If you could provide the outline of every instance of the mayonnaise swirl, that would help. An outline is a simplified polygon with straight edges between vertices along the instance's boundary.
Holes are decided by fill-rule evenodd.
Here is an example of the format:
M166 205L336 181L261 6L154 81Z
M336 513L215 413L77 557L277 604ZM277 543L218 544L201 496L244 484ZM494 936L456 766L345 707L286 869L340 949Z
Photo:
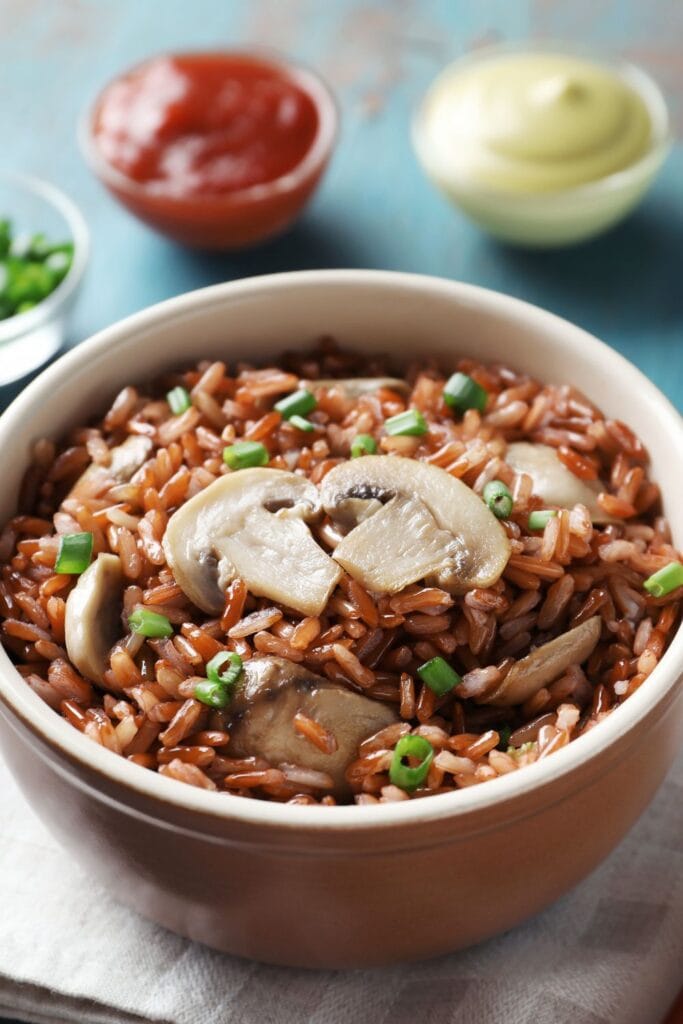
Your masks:
M622 74L590 61L559 53L502 53L451 67L437 79L426 98L421 122L422 144L429 149L431 161L440 178L511 193L552 192L593 182L636 163L652 146L653 130L652 118L645 101Z

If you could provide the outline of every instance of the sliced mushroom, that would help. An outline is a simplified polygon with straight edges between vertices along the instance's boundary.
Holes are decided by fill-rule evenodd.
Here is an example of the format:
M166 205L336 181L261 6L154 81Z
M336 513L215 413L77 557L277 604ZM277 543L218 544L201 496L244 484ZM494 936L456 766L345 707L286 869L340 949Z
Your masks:
M528 474L533 480L533 492L550 506L571 509L577 504L582 504L588 509L594 523L605 523L613 521L600 507L597 501L598 494L607 488L598 481L582 480L570 471L558 457L556 449L550 446L525 442L515 442L508 446L505 460L515 472Z
M314 392L316 388L341 388L349 398L356 398L366 394L372 393L384 388L406 395L410 393L410 386L405 380L389 377L360 377L352 378L305 380L300 380L300 386L310 391Z
M307 525L320 515L319 495L316 487L305 478L289 472L265 468L252 468L231 473L214 482L181 507L170 519L163 540L163 547L178 584L193 603L210 614L220 614L224 607L224 590L233 578L241 576L252 594L263 596L308 615L317 615L322 611L341 574L339 567L314 540Z
M509 558L510 546L504 529L480 498L466 485L441 469L413 459L394 456L365 456L340 464L327 473L322 486L322 503L330 518L351 529L334 550L333 557L346 571L370 590L391 594L422 578L433 577L437 584L454 593L461 593L475 587L488 587L499 579Z
M66 648L70 659L82 675L98 683L102 683L104 673L109 665L109 653L121 634L121 620L123 577L120 558L109 553L99 555L81 575L76 585L67 598L65 616L65 634Z
M513 665L498 688L487 696L481 699L480 703L504 707L518 705L527 700L545 686L557 679L572 665L580 665L591 655L597 644L601 633L601 616L595 616L539 647Z
M231 705L230 744L231 757L261 756L275 766L287 763L327 773L335 783L332 791L338 797L349 796L349 787L345 777L346 768L357 756L359 743L373 733L399 720L393 708L347 689L283 658L271 657L255 657L245 663L242 677ZM294 717L298 711L322 725L334 736L338 748L332 753L325 753L294 729Z
M101 465L93 462L80 477L71 490L69 497L82 497L95 496L114 484L119 484L128 482L151 454L153 447L152 441L148 437L141 435L130 435L119 445L111 449L109 465Z

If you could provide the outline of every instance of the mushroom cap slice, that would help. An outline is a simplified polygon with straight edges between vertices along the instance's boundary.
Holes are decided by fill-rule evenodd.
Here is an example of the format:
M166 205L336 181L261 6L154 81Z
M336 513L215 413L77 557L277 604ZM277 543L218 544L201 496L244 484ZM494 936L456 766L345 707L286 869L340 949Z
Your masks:
M153 449L153 443L149 437L142 435L130 435L119 445L111 449L109 465L101 465L93 462L79 478L71 489L69 497L87 497L99 494L109 486L128 482L151 454Z
M300 380L300 386L310 391L320 387L331 388L337 387L342 389L349 398L356 398L366 394L373 393L382 388L386 388L401 394L406 395L410 393L410 386L407 381L399 378L385 377L358 377L356 378L323 378L316 380Z
M123 575L119 556L107 553L99 555L80 576L76 585L67 597L65 615L65 639L67 652L70 659L82 675L97 683L102 683L104 674L109 666L109 655L112 648L121 635L121 622Z
M321 494L323 506L331 518L351 528L335 549L332 557L368 589L382 593L393 593L420 579L433 576L437 584L454 593L461 593L475 587L488 587L499 579L510 556L510 545L504 529L481 499L466 485L440 468L413 459L396 456L365 456L338 465L324 477Z
M572 665L580 665L591 655L599 640L602 621L600 616L594 616L579 625L537 648L514 664L496 690L481 699L480 703L503 707L518 705L524 702L545 686L557 679Z
M582 480L570 471L558 457L556 449L548 445L525 442L514 442L508 446L504 461L516 472L529 474L533 482L533 492L550 506L570 509L579 504L586 506L594 523L614 522L600 507L597 501L598 494L607 488L598 481Z
M319 495L316 487L305 478L285 471L265 468L250 468L222 476L179 508L170 519L163 540L164 551L177 583L192 602L207 613L218 615L224 610L226 585L235 577L241 577L252 594L263 596L308 615L319 615L341 575L339 567L314 540L306 524L320 515Z
M262 756L273 765L289 763L329 774L334 782L333 793L338 797L347 797L350 792L345 775L346 768L357 756L359 744L371 734L400 720L393 708L348 689L283 658L271 657L255 657L244 663L243 674L230 707L233 722L229 723L231 756ZM320 723L333 734L337 742L337 750L326 754L295 730L293 722L298 711Z

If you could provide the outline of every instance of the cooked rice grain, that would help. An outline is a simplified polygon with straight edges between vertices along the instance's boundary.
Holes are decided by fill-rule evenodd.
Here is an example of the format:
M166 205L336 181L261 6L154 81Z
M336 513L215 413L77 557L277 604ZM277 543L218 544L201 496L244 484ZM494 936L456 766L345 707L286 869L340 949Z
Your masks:
M207 708L193 697L207 662L221 650L236 651L245 660L257 654L281 656L396 708L401 720L364 740L346 773L356 804L391 802L477 785L545 758L599 723L650 678L679 623L683 588L657 600L643 590L643 579L678 557L668 525L659 513L659 487L647 477L647 451L626 424L608 418L570 386L544 385L505 367L464 359L457 365L490 392L485 415L473 410L455 418L442 401L444 377L434 366L408 368L409 397L382 388L353 401L339 385L317 390L313 436L293 429L272 406L279 397L297 389L300 380L389 374L391 366L342 351L326 338L316 352L285 356L282 366L258 368L207 361L158 383L151 391L125 386L99 423L75 429L60 443L38 440L18 500L19 513L0 531L0 612L3 641L27 685L78 731L136 764L199 788L300 804L335 804L330 776L295 765L272 765L259 757L229 758L230 713ZM271 467L299 471L316 484L348 454L357 433L371 433L382 451L426 461L461 479L479 494L492 478L505 482L515 498L512 515L504 524L513 551L502 578L491 587L455 596L423 580L394 595L374 595L345 574L321 616L298 616L249 593L241 578L228 584L222 616L210 620L189 603L167 566L161 542L170 513L226 472L221 449L239 439L259 441L269 450ZM112 650L103 689L96 689L70 665L65 649L65 603L75 578L53 572L61 533L92 531L95 550L118 553L126 580L120 638ZM506 442L521 439L553 445L562 463L581 480L602 481L598 504L614 521L597 527L580 504L551 518L542 533L528 531L528 512L542 507L528 475L514 473L505 461ZM597 614L604 621L601 640L583 668L574 665L518 708L498 708L479 704L530 649ZM437 752L425 784L410 795L392 784L388 774L397 741L410 732L427 738ZM127 481L108 477L112 448L134 434L150 438L152 453ZM439 698L415 677L421 662L444 656L463 677L455 690ZM136 607L148 607L168 617L176 631L172 639L148 639L128 631L127 618ZM383 420L411 406L422 411L430 428L423 437L386 437ZM320 751L334 752L337 740L323 724L299 712L291 727ZM179 417L171 415L164 394L178 384L189 389L193 405ZM312 527L320 544L332 552L342 534L327 517ZM80 481L89 463L102 468Z

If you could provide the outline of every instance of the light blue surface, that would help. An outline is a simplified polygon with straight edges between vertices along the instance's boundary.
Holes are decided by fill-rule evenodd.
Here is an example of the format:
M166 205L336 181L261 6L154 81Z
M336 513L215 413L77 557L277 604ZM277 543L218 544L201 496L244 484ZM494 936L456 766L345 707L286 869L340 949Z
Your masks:
M589 0L574 3L508 2L477 4L431 0L422 3L294 0L144 0L34 0L27 4L0 0L3 28L0 38L2 145L0 163L49 177L79 201L92 229L94 254L70 335L71 345L123 316L158 300L213 282L259 273L310 267L383 267L441 275L498 289L537 303L584 326L632 358L680 407L683 403L683 148L677 145L648 200L629 221L595 242L568 251L534 253L500 247L455 213L424 179L412 154L409 137L410 114L432 76L448 59L481 42L542 36L598 46L642 62L663 84L679 126L683 112L683 86L678 48L683 34L683 5L659 0L597 4ZM255 44L276 47L319 68L335 88L342 107L342 131L332 166L307 214L285 238L239 255L205 255L187 252L160 238L122 211L91 177L77 149L75 124L87 101L110 76L148 54L167 49Z

